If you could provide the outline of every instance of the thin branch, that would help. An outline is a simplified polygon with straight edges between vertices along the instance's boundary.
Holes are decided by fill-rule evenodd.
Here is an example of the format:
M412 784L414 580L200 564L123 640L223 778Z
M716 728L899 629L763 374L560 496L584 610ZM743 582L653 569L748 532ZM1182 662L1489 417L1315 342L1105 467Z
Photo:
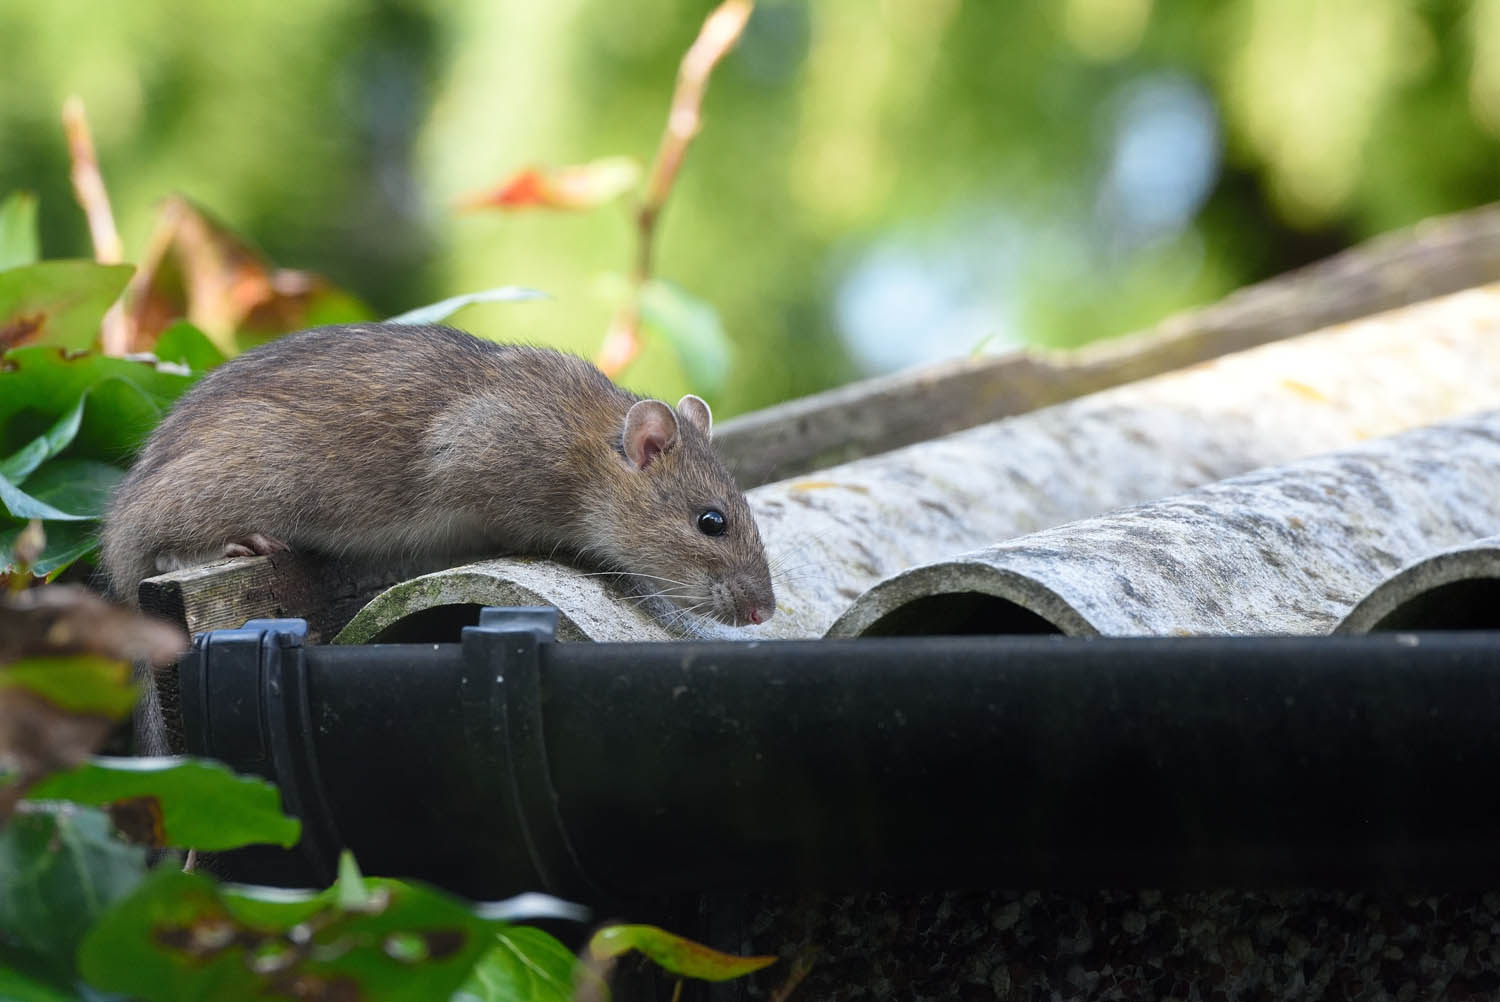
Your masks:
M71 178L76 197L86 216L96 261L103 264L118 264L124 260L123 247L113 216L107 191L100 172L84 105L80 97L72 96L64 103L62 120L71 160ZM131 325L120 302L116 302L109 310L103 320L101 342L103 353L111 355L124 355L130 350Z
M793 959L790 972L784 981L769 997L768 1002L786 1002L802 981L813 968L818 952L817 947L806 947Z
M668 198L688 148L701 126L701 107L712 72L723 57L737 43L754 8L754 0L724 0L706 19L696 39L682 58L666 125L645 184L637 215L638 244L632 291L626 304L616 314L602 344L598 360L601 370L614 377L640 353L640 293L652 274L656 224Z
M753 0L725 0L707 18L698 36L682 59L666 126L646 182L638 219L641 236L637 275L643 280L650 275L651 255L656 221L669 196L689 145L701 127L701 109L710 76L719 62L738 41L753 9Z

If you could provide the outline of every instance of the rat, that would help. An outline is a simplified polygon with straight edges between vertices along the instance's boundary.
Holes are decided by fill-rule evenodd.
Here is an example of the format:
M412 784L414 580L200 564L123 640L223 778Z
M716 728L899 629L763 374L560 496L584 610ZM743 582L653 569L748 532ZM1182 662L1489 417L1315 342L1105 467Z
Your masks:
M320 327L283 336L210 370L164 417L110 500L102 536L102 566L115 595L133 604L142 578L227 557L300 550L371 561L461 561L499 554L566 555L578 562L624 575L678 608L734 625L761 624L775 612L773 587L758 529L744 496L711 449L712 412L702 398L686 394L675 407L625 391L584 359L548 348L487 341L448 326L369 323Z

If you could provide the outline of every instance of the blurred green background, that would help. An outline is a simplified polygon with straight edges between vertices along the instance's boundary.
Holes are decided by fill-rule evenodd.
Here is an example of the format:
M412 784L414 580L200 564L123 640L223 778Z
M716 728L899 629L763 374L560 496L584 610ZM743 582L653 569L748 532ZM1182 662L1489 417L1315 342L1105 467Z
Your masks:
M1500 1L1260 0L1164 4L1146 0L821 0L759 3L743 40L711 81L704 120L661 225L656 270L717 307L735 347L733 376L711 400L721 416L925 360L1024 343L1067 345L1124 332L1394 227L1500 195ZM551 302L471 306L453 321L486 336L544 341L592 354L607 324L634 244L625 203L583 213L456 213L454 202L527 164L567 164L623 152L648 162L661 130L679 59L713 4L699 0L196 0L0 3L0 190L37 189L47 256L88 255L86 228L72 198L58 109L69 93L83 96L127 249L140 251L158 199L182 191L283 264L325 273L388 315L453 293L513 283L548 289ZM689 387L669 349L655 342L622 381L668 398Z

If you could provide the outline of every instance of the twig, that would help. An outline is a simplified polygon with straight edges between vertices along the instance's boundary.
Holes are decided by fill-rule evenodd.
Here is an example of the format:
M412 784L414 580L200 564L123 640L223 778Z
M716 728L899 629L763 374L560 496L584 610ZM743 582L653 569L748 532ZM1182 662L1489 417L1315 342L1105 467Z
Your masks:
M123 247L115 225L106 188L100 173L84 105L80 97L74 96L67 99L63 109L63 124L72 163L71 178L77 198L86 215L97 262L108 264L120 263L123 259Z
M118 264L124 260L123 247L113 216L107 191L100 172L83 101L75 95L64 101L62 120L72 165L71 177L76 197L87 218L96 261L103 264ZM124 355L130 350L131 324L118 300L107 312L102 323L101 348L106 355Z
M14 595L28 587L32 579L31 567L40 560L45 549L46 541L45 531L40 520L33 517L18 535L13 545L11 563L13 568L7 581L0 577L4 584L4 588L0 590L0 598L6 593Z
M814 966L818 949L810 946L804 949L793 959L790 972L782 983L768 998L768 1002L785 1002Z
M637 257L629 299L616 314L601 346L598 361L599 367L613 378L640 354L640 295L652 273L656 223L671 191L689 145L701 126L701 108L708 82L716 65L738 41L754 8L754 0L724 0L705 21L697 37L682 59L666 124L637 209Z

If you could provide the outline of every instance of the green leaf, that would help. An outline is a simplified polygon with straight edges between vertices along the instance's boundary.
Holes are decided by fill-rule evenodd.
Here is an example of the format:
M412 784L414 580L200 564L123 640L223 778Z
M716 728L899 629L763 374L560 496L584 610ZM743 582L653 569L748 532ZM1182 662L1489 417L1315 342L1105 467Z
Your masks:
M574 981L580 968L577 959L563 944L546 932L532 927L517 926L498 931L494 946L483 956L454 998L454 1002L570 1002L574 997Z
M40 255L37 222L38 201L33 192L17 191L8 196L0 206L0 271L31 264L37 261Z
M80 430L70 451L72 455L89 457L113 464L127 465L160 420L165 410L150 393L131 381L112 379L99 382L91 392Z
M33 575L52 577L74 562L94 552L98 545L98 520L105 510L110 493L125 473L117 467L91 459L67 457L46 462L30 476L24 491L0 477L0 500L13 517L8 519L0 512L0 568L11 570L14 544L29 517L45 519L46 545L41 557L31 568ZM64 519L48 512L60 512L68 516ZM29 510L38 514L23 515Z
M340 907L338 886L311 897L273 889L226 888L199 874L163 869L103 917L88 935L77 955L81 971L90 985L150 1002L195 1002L202 999L250 999L289 996L294 985L307 997L359 999L363 1002L424 1002L449 998L493 941L493 927L445 894L391 880L365 878L370 900L353 910Z
M147 360L109 357L92 351L70 352L51 347L40 346L8 350L0 358L0 418L27 408L36 408L51 413L60 413L87 389L110 380L120 380L136 388L160 407L166 408L189 387L197 378Z
M93 519L95 516L64 511L54 507L22 490L3 477L0 477L0 503L11 516L20 519L28 519L37 518L45 520L78 521Z
M0 346L43 344L79 349L88 347L96 340L104 314L124 289L134 271L131 265L104 265L85 260L55 260L25 265L0 272Z
M462 308L477 303L522 301L551 298L545 293L531 288L506 286L456 296L391 317L387 322L412 325L440 323Z
M38 500L66 511L77 512L89 518L100 518L104 514L110 494L125 472L118 467L93 459L67 457L52 460L44 464L27 479L26 492Z
M768 966L778 960L776 956L739 956L723 953L650 925L612 925L603 927L591 938L588 949L592 956L601 960L618 956L633 949L640 951L666 970L683 976L712 981L725 981L745 975Z
M364 883L353 854L345 849L340 855L337 879L334 886L337 893L337 902L340 908L351 910L367 907L371 900L371 896Z
M201 759L171 758L97 758L75 769L47 776L27 791L27 800L65 800L92 806L105 806L123 801L147 799L156 830L152 845L216 851L269 842L289 848L299 841L301 822L282 813L279 793L274 785L258 777L240 776L218 762Z
M0 1000L7 1002L78 1002L78 996L58 982L65 980L48 973L48 965L36 964L31 956L15 951L8 951L0 944Z
M23 658L0 667L0 689L11 687L24 689L67 712L120 719L129 714L136 701L137 693L131 679L131 669L128 663L95 655L77 654L46 657Z
M26 491L0 476L0 502L13 517L20 519L39 518L45 520L78 521L99 519L104 512L110 492L125 473L118 468L92 459L66 458L47 463L29 477Z
M18 348L0 355L0 453L11 453L42 433L89 391L82 423L70 452L120 464L127 461L172 402L190 387L197 377L157 366L154 362L105 357L91 352L73 354L51 347Z
M185 365L194 372L204 372L226 361L226 357L204 332L188 321L179 320L166 329L157 339L152 352L159 361Z
M81 422L87 395L86 391L79 398L76 404L65 413L44 433L39 435L13 454L0 461L0 476L18 485L44 461L56 455L71 442L76 435Z
M58 811L16 813L0 833L0 914L0 939L37 959L49 976L67 981L73 980L75 950L101 914L136 889L145 876L146 849L117 840L104 813L93 809L67 808Z
M692 386L701 394L713 394L723 387L728 375L732 356L731 344L715 309L709 304L692 296L673 283L658 279L646 283L640 294L641 318L645 325L667 341L677 356Z

